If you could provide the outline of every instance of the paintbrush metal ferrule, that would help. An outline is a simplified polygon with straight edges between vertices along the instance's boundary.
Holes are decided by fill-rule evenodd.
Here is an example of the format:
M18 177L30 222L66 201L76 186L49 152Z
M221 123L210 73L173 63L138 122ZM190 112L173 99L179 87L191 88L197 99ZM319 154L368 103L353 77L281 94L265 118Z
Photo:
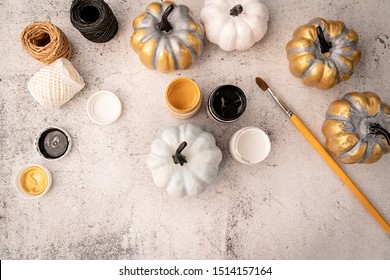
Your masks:
M268 91L272 97L279 106L288 116L290 118L294 115L293 111L280 99L274 94L272 90L268 87L269 88L265 91Z

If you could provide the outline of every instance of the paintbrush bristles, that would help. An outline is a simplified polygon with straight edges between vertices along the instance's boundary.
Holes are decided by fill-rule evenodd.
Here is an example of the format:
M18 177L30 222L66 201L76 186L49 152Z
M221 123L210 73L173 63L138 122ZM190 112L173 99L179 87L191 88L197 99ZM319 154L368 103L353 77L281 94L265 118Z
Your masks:
M266 82L262 79L258 77L256 77L256 82L259 87L264 91L268 90L269 87Z

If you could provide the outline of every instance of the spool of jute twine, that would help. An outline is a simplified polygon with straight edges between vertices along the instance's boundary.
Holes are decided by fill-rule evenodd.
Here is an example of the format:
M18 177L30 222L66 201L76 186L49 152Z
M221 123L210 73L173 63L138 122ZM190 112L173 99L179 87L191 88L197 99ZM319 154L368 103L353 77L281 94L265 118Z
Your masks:
M69 41L63 31L53 24L44 20L43 22L34 22L28 25L23 31L21 35L21 42L24 49L30 56L36 59L45 64L50 64L59 58L63 57L69 59L71 56L71 45Z
M101 0L73 0L70 10L70 20L73 25L84 37L93 42L99 43L103 43L108 41L112 39L117 32L118 28L118 23L111 9L105 1Z

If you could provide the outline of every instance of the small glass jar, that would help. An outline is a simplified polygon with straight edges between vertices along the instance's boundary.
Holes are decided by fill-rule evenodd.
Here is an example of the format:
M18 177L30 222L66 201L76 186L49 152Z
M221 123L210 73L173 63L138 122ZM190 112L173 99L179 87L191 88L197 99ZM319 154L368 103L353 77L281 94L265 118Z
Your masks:
M37 137L35 142L35 146L40 156L47 160L58 160L62 158L67 155L70 151L72 143L70 135L62 128L54 127L49 127L40 132Z
M266 159L269 153L271 148L271 144L270 140L268 136L264 131L257 127L249 126L250 127L245 127L239 130L233 134L229 141L229 151L234 160L243 164L249 165L253 165L261 162Z
M210 117L220 123L230 123L235 121L239 119L243 114L246 108L247 102L246 97L244 93L239 87L232 85L223 85L216 88L210 95L208 100L207 111Z
M191 79L183 77L181 77L173 80L169 83L165 91L165 103L170 112L177 118L185 119L190 118L196 115L199 110L201 106L202 97L201 92L197 84Z

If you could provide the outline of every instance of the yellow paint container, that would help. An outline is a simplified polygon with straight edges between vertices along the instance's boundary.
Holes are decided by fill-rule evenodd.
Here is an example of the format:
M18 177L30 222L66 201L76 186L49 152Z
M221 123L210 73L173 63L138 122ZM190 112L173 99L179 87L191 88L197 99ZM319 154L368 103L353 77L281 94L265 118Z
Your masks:
M193 80L188 78L181 77L173 80L169 83L165 91L165 102L167 107L172 114L179 118L189 118L194 116L199 110L201 105L202 97L201 92L197 84Z
M23 196L27 198L35 198L43 196L50 188L52 183L52 177L49 171L45 167L35 164L31 164L33 165L28 165L21 168L18 172L15 179L15 185L18 192Z

